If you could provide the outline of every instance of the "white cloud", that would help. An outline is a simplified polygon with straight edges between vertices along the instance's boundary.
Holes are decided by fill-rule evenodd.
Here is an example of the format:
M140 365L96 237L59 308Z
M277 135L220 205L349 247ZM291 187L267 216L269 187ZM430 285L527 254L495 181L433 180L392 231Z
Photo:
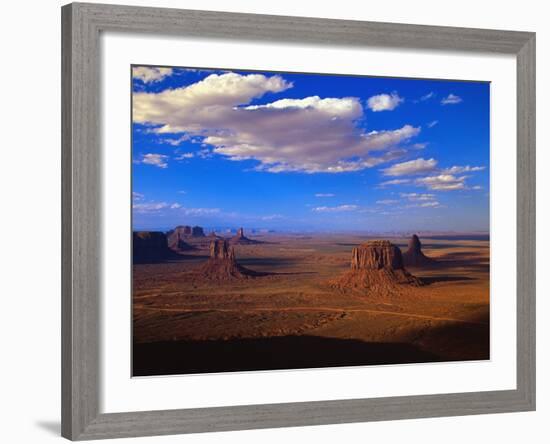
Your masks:
M384 187L390 185L398 185L410 183L412 181L409 179L395 179L391 180L385 181L379 184L380 187Z
M243 107L247 110L272 109L313 109L331 114L335 117L340 114L345 114L358 111L357 103L357 99L352 97L340 98L326 98L322 99L318 96L311 96L301 99L281 99L271 103L260 105L254 105Z
M420 101L425 101L430 99L434 97L435 97L436 94L432 91L420 97Z
M167 155L152 153L147 153L142 156L141 160L136 162L141 164L152 165L164 169L168 167L166 160L168 157Z
M142 214L146 213L157 212L160 210L166 209L170 207L170 204L163 202L150 202L146 203L134 203L132 207L135 212Z
M171 68L153 67L145 67L141 66L139 67L133 67L133 77L141 80L145 83L152 83L160 81L166 77L172 75L173 71Z
M486 168L483 166L476 166L472 167L468 165L464 166L453 166L449 168L444 169L440 172L443 174L460 174L466 172L475 172L484 170Z
M188 153L182 153L175 157L175 160L179 161L189 159L194 157L195 156L194 153L190 152L186 152Z
M176 211L187 216L200 216L217 214L222 211L218 208L187 208L176 202L172 203L166 202L156 202L152 201L150 202L142 202L134 203L132 207L134 212L140 214L158 213L162 211Z
M380 200L376 201L376 204L385 205L390 205L395 204L399 202L398 200L388 199L382 199L384 200Z
M370 97L367 101L367 105L373 112L388 111L393 110L405 100L396 93L392 93L391 95L387 94L381 94Z
M451 93L446 97L441 100L441 105L457 104L462 102L462 98L458 96Z
M423 208L430 207L439 207L440 205L440 203L436 201L428 201L430 202L425 202L419 205L419 206Z
M434 120L430 122L427 125L428 128L432 128L438 124L439 122L438 120Z
M336 195L332 193L317 193L316 192L315 197L320 198L326 198L333 197Z
M400 193L400 196L409 200L410 201L430 201L435 200L435 196L434 194L420 193Z
M413 149L420 150L425 149L428 145L428 143L427 142L423 142L421 143L415 143L410 146Z
M144 197L145 196L141 193L136 192L132 192L132 199L135 200L142 200Z
M226 128L225 124L237 117L233 112L238 105L244 104L269 92L280 92L289 88L293 85L277 75L269 77L259 74L240 75L235 73L212 74L200 81L185 87L170 89L157 93L135 93L133 103L133 117L135 122L162 125L156 132L163 133L178 133L189 132L201 135L204 130L209 128L220 129Z
M187 191L185 190L179 190L178 193L181 194L187 194Z
M391 167L382 170L383 174L387 176L396 176L411 175L427 173L431 172L435 170L438 161L433 158L427 159L419 158L417 159L392 165Z
M240 75L235 73L213 74L198 82L185 87L154 93L134 93L134 122L155 125L157 133L183 133L202 138L205 145L214 147L204 155L218 154L236 161L251 159L259 161L258 170L276 173L292 171L311 173L338 173L365 169L403 156L406 152L402 146L419 133L420 129L409 125L393 130L365 132L357 126L357 122L363 115L363 108L359 100L353 97L333 98L322 98L315 96L298 99L283 99L260 105L249 105L250 101L266 94L280 92L292 87L291 83L276 75L269 77L259 74Z
M481 186L477 185L475 186L474 186L470 189L475 190L481 190L484 188Z
M341 205L332 207L322 206L313 208L312 211L319 212L330 212L328 213L337 212L345 212L356 211L359 207L356 205L351 205L347 204L345 205Z
M216 214L220 213L220 208L184 208L182 207L181 209L185 215L188 215L199 216Z
M161 142L167 144L174 146L178 146L182 143L186 141L188 141L192 138L187 134L184 134L183 136L173 139L175 138L170 138L162 139Z
M466 189L465 181L467 176L462 176L458 177L451 174L439 174L441 175L432 176L416 179L415 183L419 185L424 186L432 190L448 191Z

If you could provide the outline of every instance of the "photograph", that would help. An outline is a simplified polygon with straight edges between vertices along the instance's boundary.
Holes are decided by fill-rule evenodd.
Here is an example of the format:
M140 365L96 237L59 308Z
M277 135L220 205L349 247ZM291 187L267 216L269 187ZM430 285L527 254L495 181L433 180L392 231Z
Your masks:
M260 71L215 67L186 67L145 65L131 65L131 197L132 277L131 374L135 377L191 374L490 360L490 81L406 78L343 74Z

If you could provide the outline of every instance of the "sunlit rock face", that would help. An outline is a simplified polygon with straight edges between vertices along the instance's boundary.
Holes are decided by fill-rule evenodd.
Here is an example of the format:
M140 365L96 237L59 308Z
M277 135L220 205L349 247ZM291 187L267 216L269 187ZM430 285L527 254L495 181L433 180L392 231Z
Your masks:
M236 279L246 279L257 275L257 273L242 266L236 260L234 248L228 244L227 240L221 239L211 240L209 249L210 257L197 271L202 279L220 281Z
M400 249L389 241L385 240L377 240L367 242L352 250L351 270L356 270L367 269L371 270L390 269L403 269L403 262Z
M376 240L366 242L353 249L352 253L350 270L346 272L339 278L331 282L334 287L345 290L346 289L365 290L367 295L380 298L391 297L400 294L404 285L418 286L422 284L421 280L407 272L404 267L401 251L397 246L386 240Z

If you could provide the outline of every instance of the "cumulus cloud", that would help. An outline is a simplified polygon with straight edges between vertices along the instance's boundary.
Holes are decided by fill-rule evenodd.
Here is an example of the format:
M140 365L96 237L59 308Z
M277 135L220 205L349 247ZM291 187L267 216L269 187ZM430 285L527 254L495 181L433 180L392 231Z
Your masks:
M468 176L464 175L458 176L460 174L471 172L476 172L484 170L485 166L454 166L447 168L437 168L437 161L432 158L427 160L421 158L411 161L399 163L382 170L383 174L389 176L410 176L422 174L427 174L427 176L414 179L398 179L386 181L379 184L382 188L388 185L397 185L411 183L417 186L422 186L432 190L437 190L446 191L467 189L466 180ZM401 193L401 197L409 198L409 200L418 200L422 197L426 200L434 196L429 194Z
M162 139L162 143L168 144L173 146L177 146L181 145L184 141L188 141L192 138L187 134L184 134L183 136L176 138L170 138Z
M135 122L162 125L156 132L163 133L181 133L188 132L200 135L208 128L223 129L242 116L235 108L269 92L280 92L289 88L293 85L277 75L269 77L259 74L240 75L235 73L225 73L223 74L212 74L200 81L184 87L165 90L158 93L135 93L133 103L133 118Z
M356 205L344 204L346 205L332 206L334 207L322 206L313 208L312 211L319 212L326 212L330 213L341 212L345 212L356 211L359 207Z
M381 94L370 97L367 101L367 105L373 112L388 111L394 110L398 106L405 100L396 93L392 93L391 95L387 94Z
M315 197L320 198L326 198L333 197L336 195L332 193L317 193L316 192Z
M152 165L164 169L168 167L166 160L169 157L166 155L154 153L149 153L142 155L141 159L136 162L141 164Z
M382 170L383 174L387 176L396 176L411 175L422 174L431 172L435 170L437 165L437 161L433 158L427 159L420 158L413 160L409 161L395 164L388 168Z
M155 93L134 93L133 112L135 122L154 126L157 133L181 133L203 138L203 143L213 148L208 154L217 154L236 161L253 159L259 162L257 169L275 173L293 171L312 173L339 173L364 169L402 157L406 152L402 146L419 133L421 129L408 125L392 130L366 132L357 126L357 122L363 115L363 108L359 100L353 97L333 98L307 97L299 99L282 99L259 105L250 105L251 101L268 93L279 93L293 86L277 74L270 77L259 74L242 75L234 73L213 74L198 82L188 86Z
M454 175L450 174L439 174L441 175L430 176L416 179L415 183L419 185L424 186L432 190L448 191L465 189L466 187L465 181L467 176L462 176L458 177Z
M463 101L461 97L458 96L451 93L440 101L442 105L456 104L460 103Z
M139 79L145 83L151 83L158 82L168 76L172 75L173 71L171 68L153 67L145 67L141 66L139 67L133 67L133 78Z

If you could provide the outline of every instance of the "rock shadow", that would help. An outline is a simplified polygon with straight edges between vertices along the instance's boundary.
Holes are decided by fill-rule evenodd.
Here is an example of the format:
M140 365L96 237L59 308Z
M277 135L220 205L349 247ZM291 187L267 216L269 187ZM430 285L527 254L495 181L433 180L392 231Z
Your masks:
M449 282L468 281L472 281L477 279L465 276L435 276L425 277L419 276L419 277L424 285L430 285L439 282Z
M423 350L411 344L403 343L387 343L369 342L353 339L344 339L309 336L280 336L276 337L218 340L162 342L133 344L133 376L143 376L206 373L331 367L436 362L443 360L440 356Z

